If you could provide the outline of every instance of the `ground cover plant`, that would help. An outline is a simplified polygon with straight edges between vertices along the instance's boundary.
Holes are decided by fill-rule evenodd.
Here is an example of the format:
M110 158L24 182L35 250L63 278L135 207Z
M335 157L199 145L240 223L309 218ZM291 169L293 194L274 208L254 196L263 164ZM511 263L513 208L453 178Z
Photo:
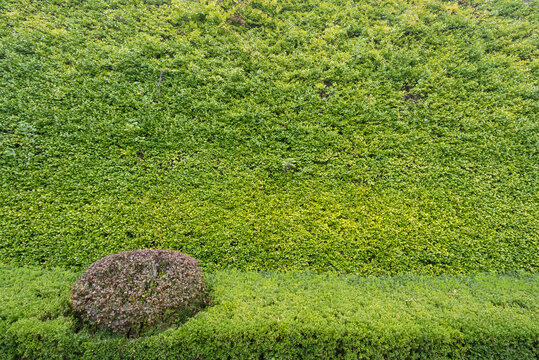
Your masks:
M0 359L431 359L536 359L539 339L537 270L539 266L538 55L539 3L535 0L448 1L436 0L280 0L70 0L58 1L0 0L0 260L8 265L0 265ZM214 304L182 324L182 318L166 330L132 340L79 322L68 300L74 280L95 260L120 251L149 248L175 249L196 257L205 271Z
M304 269L362 274L409 272L432 274L511 269L538 270L538 137L537 132L538 20L537 1L379 1L257 0L248 1L110 0L36 2L27 0L9 0L0 3L0 256L8 263L81 268L108 254L139 248L166 248L183 251L199 259L204 269L283 270Z
M403 275L388 277L369 277L266 272L262 273L230 271L213 273L207 279L216 304L186 322L153 336L131 339L90 332L79 324L69 312L68 301L71 285L79 274L61 269L19 268L2 266L0 273L0 359L287 359L513 359L524 360L537 358L539 327L537 320L539 289L536 275L525 273L506 275L484 274L439 277Z

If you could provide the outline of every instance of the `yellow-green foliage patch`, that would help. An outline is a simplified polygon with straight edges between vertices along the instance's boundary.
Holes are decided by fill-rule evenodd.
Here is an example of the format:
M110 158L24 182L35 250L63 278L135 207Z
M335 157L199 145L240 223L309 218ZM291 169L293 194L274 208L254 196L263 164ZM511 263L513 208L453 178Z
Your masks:
M0 273L0 359L98 359L102 360L233 359L446 359L475 359L536 360L538 354L539 324L536 318L539 301L537 275L522 272L509 275L479 274L471 276L442 276L438 277L402 275L383 278L292 273L216 272L207 277L215 303L186 322L152 336L130 339L103 333L93 333L76 322L70 313L67 298L76 274L63 270L43 270L36 268L13 268L2 266Z
M364 274L407 272L438 274L490 270L538 270L538 70L538 1L418 1L270 0L232 1L128 0L49 1L9 0L0 2L0 257L11 263L82 267L105 255L135 248L171 248L197 257L206 269L282 270L305 269Z

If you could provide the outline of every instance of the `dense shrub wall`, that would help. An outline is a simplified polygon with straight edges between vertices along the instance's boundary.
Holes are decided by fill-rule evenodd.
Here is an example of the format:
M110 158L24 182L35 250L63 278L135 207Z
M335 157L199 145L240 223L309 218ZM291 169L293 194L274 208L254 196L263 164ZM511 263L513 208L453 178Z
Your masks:
M536 318L539 301L539 287L536 275L527 274L501 275L487 274L453 277L427 277L403 275L385 278L303 274L217 272L208 278L215 304L180 326L146 338L127 339L102 333L91 334L74 321L68 310L69 289L78 275L64 270L0 267L0 359L229 359L420 359L536 359L538 355L539 324Z
M193 255L207 269L281 270L300 269L366 274L405 272L440 273L538 268L538 98L537 1L412 1L271 0L232 1L134 0L50 1L6 0L0 6L0 258L13 263L82 268L108 254L139 248L171 248Z

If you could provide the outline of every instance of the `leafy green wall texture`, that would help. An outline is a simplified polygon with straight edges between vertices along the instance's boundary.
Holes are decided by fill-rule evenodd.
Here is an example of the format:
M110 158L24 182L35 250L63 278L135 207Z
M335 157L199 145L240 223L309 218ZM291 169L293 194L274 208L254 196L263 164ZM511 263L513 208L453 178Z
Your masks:
M205 269L282 270L304 269L363 274L410 272L433 274L512 269L539 270L538 71L538 1L385 1L295 0L209 1L50 1L8 0L0 4L0 258L12 263L81 268L110 253L139 248L171 248L197 257Z

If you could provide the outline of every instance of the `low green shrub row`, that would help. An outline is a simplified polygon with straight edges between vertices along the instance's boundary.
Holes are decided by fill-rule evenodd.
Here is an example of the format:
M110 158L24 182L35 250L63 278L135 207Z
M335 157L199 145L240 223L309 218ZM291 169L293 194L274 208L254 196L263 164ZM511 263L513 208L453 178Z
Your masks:
M184 323L152 336L136 339L128 339L103 333L91 333L71 316L68 303L70 287L78 274L63 270L43 270L35 268L1 267L0 272L0 359L9 359L269 359L536 359L538 355L539 324L537 317L539 290L537 275L519 273L508 275L480 274L471 276L437 277L402 275L391 277L366 277L290 273L216 272L207 276L215 304Z

